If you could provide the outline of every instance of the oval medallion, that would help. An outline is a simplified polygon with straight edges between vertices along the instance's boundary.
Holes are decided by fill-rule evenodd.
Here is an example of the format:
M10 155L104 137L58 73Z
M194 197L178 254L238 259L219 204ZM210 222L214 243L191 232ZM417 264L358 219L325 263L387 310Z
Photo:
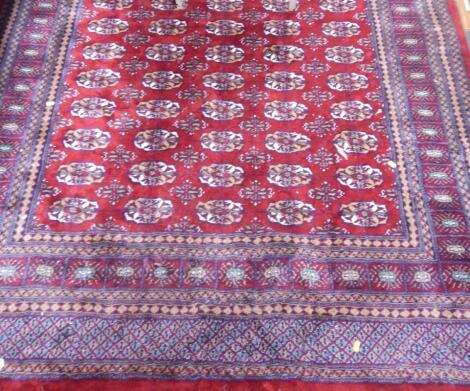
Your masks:
M267 211L267 216L269 221L286 226L293 226L300 225L311 222L313 219L315 210L312 205L296 200L287 200L283 201L279 201L269 204Z
M170 62L179 61L183 58L185 53L185 49L183 46L179 46L172 44L156 44L151 47L147 48L145 52L146 54L146 58L157 61L162 62L166 62L166 61Z
M243 147L243 136L242 134L229 131L213 131L211 132L202 134L201 139L201 146L214 152L231 152L239 150Z
M267 149L273 151L280 153L286 154L298 152L303 151L309 149L311 145L311 141L309 137L300 133L279 131L280 132L275 132L266 136L265 143Z
M244 27L243 23L241 23L231 20L216 20L218 21L208 22L206 26L206 30L208 33L220 36L230 36L242 34L244 31Z
M174 19L162 19L151 22L148 31L152 33L160 35L176 35L183 34L186 30L187 26L187 22L182 20Z
M144 75L142 82L143 86L156 90L168 90L177 88L181 86L183 82L183 77L181 74L170 71L157 71L159 72L148 73Z
M217 72L203 76L203 82L204 86L216 90L224 91L228 91L238 89L244 87L244 79L241 75L233 73L221 72Z
M96 216L99 208L97 202L89 200L85 198L73 197L67 197L55 202L50 206L48 214L49 219L63 223L72 224L80 224L87 221L93 220Z
M119 59L125 56L126 51L125 47L119 45L114 43L94 43L94 44L87 46L83 50L83 55L85 59L94 60L106 60Z
M202 183L206 184L210 187L231 187L242 183L244 178L244 170L240 167L229 164L213 164L211 165L202 167L199 174L199 179Z
M347 153L359 153L363 154L372 151L376 151L378 148L378 142L377 138L373 135L360 131L343 131L334 137L334 145L339 151L343 151Z
M264 113L266 117L278 121L291 121L295 120L304 119L307 115L308 111L307 107L303 104L297 102L289 101L273 101L265 104Z
M354 100L356 101L344 101L336 103L331 106L331 116L334 118L341 119L349 121L362 121L371 118L373 114L373 110L371 105L360 101Z
M325 51L325 56L327 60L337 63L344 64L351 64L363 61L365 56L364 52L362 49L351 46L336 46L331 48L327 48Z
M138 104L136 109L137 115L147 118L152 119L166 119L175 117L179 115L180 111L180 107L178 103L168 100L152 100L150 101L142 102Z
M264 22L263 26L264 34L268 35L279 36L287 36L298 35L300 32L300 23L290 20L273 20Z
M233 45L220 45L216 46L210 47L206 50L205 55L207 60L216 62L221 63L233 63L237 62L242 61L244 57L244 53L243 49Z
M170 183L173 183L176 178L176 171L175 166L166 164L166 163L159 161L146 161L133 165L130 169L129 174L129 178L132 182L137 183L143 186L158 186Z
M67 131L64 137L64 146L76 150L92 150L106 148L111 140L111 133L95 128L91 129L79 129L71 130Z
M178 141L179 137L177 132L173 131L169 131L164 129L152 129L138 132L135 138L134 143L136 147L145 151L161 151L176 148Z
M172 201L160 198L138 198L130 201L125 205L124 212L124 216L126 220L140 224L153 224L157 223L161 220L169 218L174 212Z
M275 63L289 63L304 60L304 52L302 48L296 46L290 45L272 45L264 49L263 56L265 60Z
M110 35L119 34L124 32L128 30L129 26L127 21L116 18L101 18L103 19L90 21L88 25L88 30L91 32L102 35Z
M71 115L76 116L80 118L98 118L107 117L111 116L114 112L116 108L116 104L113 102L103 98L85 98L73 102L71 106Z
M212 100L207 102L202 105L202 114L206 117L215 120L231 120L235 118L242 117L244 114L244 108L242 104L230 101L220 100Z
M338 74L329 75L327 81L329 87L334 90L341 91L354 91L362 89L368 88L369 84L368 79L366 76L355 73L336 73Z
M383 183L383 175L381 171L368 165L352 165L344 168L341 168L336 171L337 177L338 182L352 189L356 189L360 190L367 189L371 189L375 188Z
M243 4L244 4L243 0L207 0L207 7L211 10L219 12L230 12L241 11L243 8Z
M105 172L105 168L90 162L73 162L68 164L62 165L58 168L57 174L57 178L58 182L64 183L68 185L89 185L95 183L99 183L103 181Z
M87 88L104 88L114 86L118 83L121 78L120 72L115 72L110 69L98 69L94 70L80 73L77 78L77 84L82 87Z
M291 72L281 71L271 73L267 73L265 77L265 87L277 91L289 91L301 89L305 88L305 79L303 75Z
M388 212L386 206L381 204L377 204L372 201L368 202L364 201L352 202L346 205L341 205L341 217L344 222L350 224L361 227L375 227L386 223L388 218Z
M323 34L330 36L337 37L349 37L354 36L360 34L360 27L357 23L349 22L335 21L330 22L322 24L322 30Z
M277 185L281 187L295 187L304 185L309 184L311 180L313 175L311 170L308 168L300 165L286 164L280 164L276 165L271 165L268 171L267 178L270 183Z
M229 225L240 222L243 216L243 208L242 204L229 200L211 200L209 201L197 203L196 212L200 221L212 224Z

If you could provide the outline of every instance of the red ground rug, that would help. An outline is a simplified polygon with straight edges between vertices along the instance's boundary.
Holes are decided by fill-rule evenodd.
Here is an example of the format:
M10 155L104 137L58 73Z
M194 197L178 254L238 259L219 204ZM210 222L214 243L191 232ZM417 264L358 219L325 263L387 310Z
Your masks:
M445 0L17 0L4 3L2 14L0 101L0 390L192 390L462 390L470 384L470 176L469 57L453 3Z

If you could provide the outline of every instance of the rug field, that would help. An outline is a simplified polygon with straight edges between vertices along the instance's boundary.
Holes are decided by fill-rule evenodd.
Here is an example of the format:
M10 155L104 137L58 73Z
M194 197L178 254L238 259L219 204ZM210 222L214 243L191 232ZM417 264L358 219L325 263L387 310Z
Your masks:
M0 6L0 367L0 390L170 390L462 390L470 384L470 58L453 0L14 0Z

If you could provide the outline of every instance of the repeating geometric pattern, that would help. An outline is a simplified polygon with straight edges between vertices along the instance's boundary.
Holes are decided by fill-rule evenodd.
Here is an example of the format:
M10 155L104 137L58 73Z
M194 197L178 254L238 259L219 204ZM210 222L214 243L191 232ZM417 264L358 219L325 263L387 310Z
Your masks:
M366 323L342 321L324 321L301 319L292 320L274 319L247 320L187 319L172 320L156 319L101 319L91 318L28 317L16 319L3 318L0 324L0 354L8 360L40 359L45 360L80 362L84 360L91 362L105 361L134 360L157 363L185 361L194 363L251 364L281 363L288 366L305 364L316 365L359 365L363 367L387 365L438 365L442 362L464 369L469 367L468 347L470 332L470 325L423 323L419 324L399 322L393 323ZM362 341L360 352L353 352L352 345L355 340ZM443 348L451 340L455 349Z
M408 264L392 263L327 262L280 258L269 258L257 260L188 260L152 258L144 260L109 259L60 259L35 257L25 261L21 259L0 259L0 286L34 286L96 289L101 290L129 288L150 290L165 289L218 289L232 291L254 290L259 291L271 290L280 291L300 290L314 292L336 291L435 292L443 291L452 292L470 292L470 265L463 263L448 263L439 268L437 264L429 263L412 263Z
M400 229L397 201L385 195L395 192L394 165L388 136L384 124L384 109L368 21L364 16L364 1L291 2L287 0L251 1L193 1L178 5L172 0L158 0L143 8L137 1L88 1L84 4L68 66L49 154L43 177L45 181L37 209L37 217L41 227L59 231L96 229L111 220L117 230L136 231L175 230L185 223L186 230L200 232L249 232L255 226L259 232L328 233L332 226L341 232L380 234Z
M0 354L5 360L4 377L168 376L182 378L293 378L330 381L411 382L469 382L469 311L465 293L470 291L470 247L463 136L466 124L461 112L468 98L458 44L445 0L316 0L148 0L25 0L10 42L12 55L5 56L5 75L0 75L0 181L1 241L0 276ZM260 240L256 247L264 250L263 234L279 252L250 256L251 239ZM196 256L165 256L173 243L185 249L197 248ZM67 58L61 81L46 58ZM240 250L236 255L209 256L209 249L223 247ZM306 240L319 240L319 257L303 255L302 248L317 249ZM55 102L46 99L56 94L54 78L60 87ZM388 49L391 65L380 62ZM400 186L416 185L409 194ZM30 141L36 154L26 152ZM413 213L425 218L411 220Z

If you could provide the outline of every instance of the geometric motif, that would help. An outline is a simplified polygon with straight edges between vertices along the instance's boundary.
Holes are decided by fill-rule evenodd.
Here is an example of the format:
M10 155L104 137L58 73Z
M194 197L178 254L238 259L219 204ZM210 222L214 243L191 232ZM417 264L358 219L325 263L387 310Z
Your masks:
M354 1L346 8L334 2L302 5L291 11L284 2L259 2L235 8L228 2L216 2L203 17L193 15L196 5L174 10L169 2L157 1L140 13L137 4L85 1L86 10L77 21L77 36L81 38L71 48L64 75L62 97L55 116L49 148L61 157L44 165L41 177L47 184L48 198L39 194L36 216L38 223L55 231L86 231L110 218L126 231L161 231L184 218L207 233L243 231L255 216L263 228L278 232L313 233L331 219L345 233L367 233L377 235L399 228L398 216L399 202L381 197L381 192L396 191L391 142L386 133L377 128L385 119L383 94L379 85L375 50L370 43L370 27L366 19L357 17L363 9L362 3ZM322 184L341 196L328 198L309 196ZM244 156L253 148L265 159L254 167ZM256 23L248 21L250 11L259 15ZM372 220L358 219L355 214L369 213ZM123 152L118 170L112 162ZM342 21L332 22L328 17L338 15ZM262 73L247 66L255 62ZM306 16L315 12L315 24ZM317 64L315 70L306 67L313 61ZM307 215L299 219L295 217L298 213Z
M63 378L286 379L332 382L440 382L468 384L470 364L466 344L469 336L470 247L468 171L468 53L460 42L452 3L442 0L190 0L37 0L16 2L0 45L0 252L0 352L4 378Z

